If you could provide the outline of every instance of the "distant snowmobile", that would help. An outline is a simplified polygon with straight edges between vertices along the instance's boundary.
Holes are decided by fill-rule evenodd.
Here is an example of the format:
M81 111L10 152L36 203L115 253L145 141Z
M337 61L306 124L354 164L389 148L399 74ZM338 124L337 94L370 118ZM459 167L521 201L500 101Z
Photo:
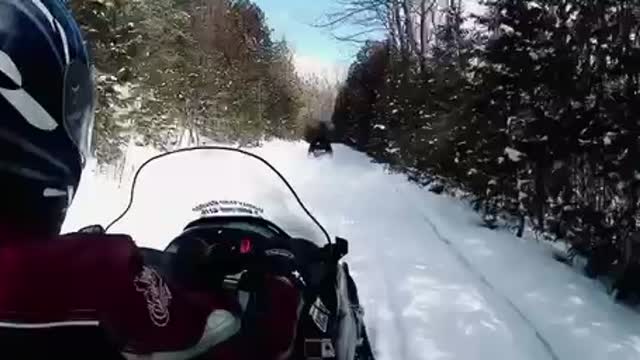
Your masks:
M316 140L311 142L308 150L308 154L317 157L325 155L333 155L332 147L330 141L326 140Z
M107 229L114 227L116 232L133 234L140 245L155 243L161 234L177 234L162 251L148 248L144 256L169 278L188 286L203 286L226 291L240 299L244 299L243 331L251 331L251 315L260 310L251 306L260 289L256 281L273 248L291 254L296 263L296 273L303 287L304 300L297 332L297 343L290 359L374 360L374 355L368 338L356 285L343 258L348 252L348 241L337 237L333 242L327 231L307 209L286 179L269 163L258 156L240 149L214 146L204 146L178 150L152 158L141 166L134 178L128 208ZM216 269L205 271L194 270L192 253L202 246L211 249ZM166 169L175 171L170 185L179 191L172 191L158 183ZM140 217L158 219L157 226L141 229L136 226Z

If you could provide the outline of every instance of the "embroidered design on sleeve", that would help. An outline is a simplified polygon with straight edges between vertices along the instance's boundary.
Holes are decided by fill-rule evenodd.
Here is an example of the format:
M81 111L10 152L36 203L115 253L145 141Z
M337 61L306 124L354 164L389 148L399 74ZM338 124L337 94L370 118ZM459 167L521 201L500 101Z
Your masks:
M168 287L159 274L154 269L145 266L142 271L134 280L134 284L137 291L143 293L145 297L152 322L159 327L164 327L169 323L170 317L169 307L172 296Z

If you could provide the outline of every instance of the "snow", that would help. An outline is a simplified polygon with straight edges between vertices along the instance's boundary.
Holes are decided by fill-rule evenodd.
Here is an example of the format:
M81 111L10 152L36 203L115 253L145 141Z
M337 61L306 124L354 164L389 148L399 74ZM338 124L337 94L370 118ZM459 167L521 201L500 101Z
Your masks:
M540 55L539 55L535 52L531 50L530 52L529 50L529 54L530 58L534 61L537 61L540 57Z
M501 30L506 34L510 35L514 33L515 32L514 28L504 23L500 25L500 30Z
M362 154L338 145L334 146L334 157L308 159L306 144L276 141L254 150L273 163L291 182L307 205L332 234L350 239L350 253L347 257L359 287L367 324L379 360L459 359L464 360L482 359L567 360L636 359L640 357L640 323L637 313L612 302L599 285L566 266L553 260L549 248L533 240L519 239L508 233L480 227L480 216L463 203L450 197L436 195L406 180L406 176L391 173ZM106 223L117 214L124 204L127 187L118 188L114 172L98 172L93 165L86 173L64 229L69 230L91 223ZM126 177L135 166L155 152L136 148L130 152L131 161L124 166ZM155 226L154 219L141 217L139 227ZM163 186L158 195L168 190ZM215 176L215 165L210 169Z
M615 139L616 134L612 132L607 132L603 139L603 142L605 146L608 146L612 144L613 140L614 137Z
M130 98L132 95L133 86L131 84L127 83L127 84L120 85L122 84L117 84L113 85L113 89L116 93L118 98L122 100Z
M563 168L565 165L563 161L559 160L555 160L553 164L553 171L556 171Z
M519 162L523 156L526 156L518 150L508 147L506 149L505 147L504 154L507 155L510 159L511 161L515 162Z
M541 9L542 7L537 3L533 1L528 1L527 4L528 9Z

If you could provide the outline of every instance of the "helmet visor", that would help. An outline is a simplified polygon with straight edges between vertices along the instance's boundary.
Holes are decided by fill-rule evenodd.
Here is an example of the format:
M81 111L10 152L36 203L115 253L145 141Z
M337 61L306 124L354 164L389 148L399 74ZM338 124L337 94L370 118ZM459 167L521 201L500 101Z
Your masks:
M69 136L77 147L84 161L90 154L95 112L95 93L93 75L91 70L91 66L81 62L72 62L67 68L65 72L63 109L64 113L64 126Z

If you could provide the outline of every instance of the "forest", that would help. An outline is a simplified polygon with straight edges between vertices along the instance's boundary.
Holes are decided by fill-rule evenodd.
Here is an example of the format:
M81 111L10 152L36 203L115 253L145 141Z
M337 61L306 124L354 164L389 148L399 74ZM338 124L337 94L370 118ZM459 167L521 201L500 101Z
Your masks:
M473 195L474 207L483 213L486 226L495 226L499 218L510 219L521 237L526 224L549 239L567 241L573 254L589 259L584 269L588 276L609 276L622 297L639 289L632 279L640 273L640 234L638 230L640 100L640 2L620 0L485 0L483 12L470 15L460 0L341 0L342 10L328 15L322 26L333 27L356 26L362 30L340 35L341 39L363 44L337 97L333 118L336 139L409 174L412 179L430 185L433 191L461 189Z
M96 156L100 164L112 164L120 161L128 144L149 145L164 150L181 143L200 144L206 139L213 141L230 141L250 145L270 137L290 139L312 134L322 120L330 121L336 86L316 76L298 76L293 63L293 54L286 39L274 39L263 11L249 0L70 0L69 5L81 24L95 61L98 102L94 140Z

